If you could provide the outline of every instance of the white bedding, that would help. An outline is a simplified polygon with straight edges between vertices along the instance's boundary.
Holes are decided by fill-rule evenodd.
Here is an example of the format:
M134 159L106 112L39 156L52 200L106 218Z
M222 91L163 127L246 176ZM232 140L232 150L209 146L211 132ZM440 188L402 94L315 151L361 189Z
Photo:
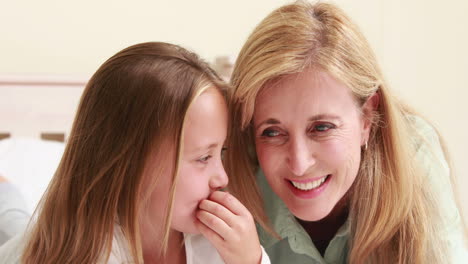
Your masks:
M8 139L0 140L0 174L16 185L23 195L28 206L28 210L32 213L44 192L58 165L62 156L65 144L60 142L42 140L29 138L12 138Z

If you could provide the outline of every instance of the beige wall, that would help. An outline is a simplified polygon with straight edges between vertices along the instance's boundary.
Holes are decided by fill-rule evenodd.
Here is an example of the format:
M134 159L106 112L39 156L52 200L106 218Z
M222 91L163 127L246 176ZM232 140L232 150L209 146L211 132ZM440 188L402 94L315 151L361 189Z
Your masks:
M44 0L40 1L5 1L1 4L0 29L0 73L37 73L89 75L107 58L122 48L134 43L146 41L166 41L183 45L194 50L210 61L219 55L235 55L240 49L243 42L253 28L269 11L287 1L273 0L246 0L232 1L216 0L184 1L141 1L101 0L61 1ZM390 83L401 97L409 102L432 120L445 137L452 155L464 209L468 213L468 194L461 188L468 185L468 163L464 159L468 145L468 126L467 121L468 105L465 101L468 95L468 36L466 28L468 24L468 2L463 0L436 1L432 0L341 0L335 2L342 6L361 27L375 50Z
M383 67L391 84L400 95L433 121L444 137L451 152L454 169L457 178L457 187L461 203L465 213L465 222L468 223L468 193L464 190L468 185L468 164L466 160L468 147L468 105L466 101L468 97L468 31L466 27L468 23L468 2L461 0L433 1L414 0L410 1L385 1L385 7L383 45Z

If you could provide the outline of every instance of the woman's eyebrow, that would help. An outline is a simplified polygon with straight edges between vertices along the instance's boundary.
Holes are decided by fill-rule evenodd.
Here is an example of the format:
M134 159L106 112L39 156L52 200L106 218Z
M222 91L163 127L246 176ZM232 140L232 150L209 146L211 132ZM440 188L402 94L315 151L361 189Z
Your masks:
M338 116L333 114L318 114L308 118L308 121L314 121L327 119L326 120L334 119L332 120L340 120L342 119ZM254 130L258 130L261 126L266 125L276 125L282 123L278 120L273 118L270 118L263 121L256 126Z
M255 130L256 130L263 125L267 124L269 125L276 124L280 124L281 122L276 119L272 118L270 118L266 120L259 123L255 128Z
M308 121L314 121L327 119L340 120L342 119L339 116L331 114L317 114L319 115L315 115L309 118Z

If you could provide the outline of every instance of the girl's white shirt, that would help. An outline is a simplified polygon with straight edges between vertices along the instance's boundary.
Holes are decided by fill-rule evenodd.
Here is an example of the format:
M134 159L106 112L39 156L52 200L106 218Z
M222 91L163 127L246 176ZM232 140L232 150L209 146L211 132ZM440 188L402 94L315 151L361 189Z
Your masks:
M213 245L204 237L200 235L184 234L185 240L184 242L186 254L187 264L223 264L224 262ZM21 255L26 242L24 234L19 234L0 247L0 264L19 264ZM128 264L133 263L126 245L125 239L119 228L115 228L115 233L113 239L112 250L109 258L107 262L103 261L98 263L117 264ZM261 264L270 264L270 259L262 246L262 257Z
M184 241L187 264L223 264L225 263L214 246L205 237L200 234L184 234ZM107 264L113 264L132 263L130 255L124 241L125 240L120 228L115 228L115 232L112 247L112 251ZM263 247L261 246L262 253L261 264L269 264L271 263L269 258Z

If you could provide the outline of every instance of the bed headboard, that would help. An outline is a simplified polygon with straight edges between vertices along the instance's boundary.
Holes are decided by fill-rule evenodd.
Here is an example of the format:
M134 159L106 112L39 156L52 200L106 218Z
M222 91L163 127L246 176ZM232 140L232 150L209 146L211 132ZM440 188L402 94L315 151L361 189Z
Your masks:
M50 75L26 74L0 74L0 139L11 137L18 137L41 138L47 140L51 140L64 141L70 130L79 101L88 77L82 76Z

